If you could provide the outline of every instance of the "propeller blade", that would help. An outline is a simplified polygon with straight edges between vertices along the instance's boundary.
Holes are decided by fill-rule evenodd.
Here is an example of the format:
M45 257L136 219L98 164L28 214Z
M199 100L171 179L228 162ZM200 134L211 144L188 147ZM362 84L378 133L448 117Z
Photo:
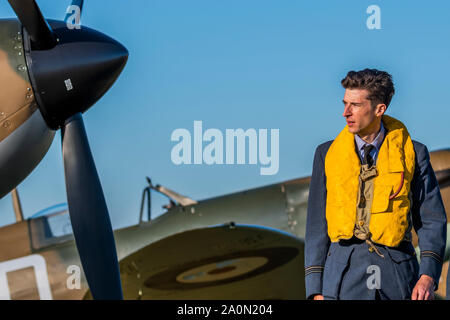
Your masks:
M84 0L72 0L72 2L70 6L69 5L66 11L66 15L64 19L64 20L67 24L68 22L75 25L79 25L83 8ZM71 21L68 20L70 19Z
M62 129L62 144L67 196L70 216L73 230L79 254L90 289L94 299L107 300L116 300L123 299L119 268L112 228L103 192L94 162L90 149L81 114L78 113L67 120Z
M7 0L15 12L19 20L30 36L34 49L43 50L53 48L57 42L53 32L51 28L43 16L35 0Z

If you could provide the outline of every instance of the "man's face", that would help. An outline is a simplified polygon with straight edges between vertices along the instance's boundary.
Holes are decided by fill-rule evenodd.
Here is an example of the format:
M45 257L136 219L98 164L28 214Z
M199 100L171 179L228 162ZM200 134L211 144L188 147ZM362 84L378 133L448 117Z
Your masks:
M369 92L365 89L346 89L343 101L344 105L344 111L343 115L346 119L349 132L360 135L371 134L377 124L377 118L383 115L385 108L385 104L378 105L374 108L371 104L371 101L367 99ZM381 107L384 106L384 109Z

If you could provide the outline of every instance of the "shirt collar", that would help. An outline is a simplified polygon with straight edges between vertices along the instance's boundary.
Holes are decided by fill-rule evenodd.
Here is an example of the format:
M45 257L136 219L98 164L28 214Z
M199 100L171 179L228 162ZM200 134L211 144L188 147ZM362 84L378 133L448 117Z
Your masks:
M355 139L357 146L358 150L361 151L366 144L368 144L373 145L376 149L378 151L384 139L385 133L385 129L382 122L381 121L381 125L380 130L376 138L370 143L368 143L363 140L356 134L355 135Z

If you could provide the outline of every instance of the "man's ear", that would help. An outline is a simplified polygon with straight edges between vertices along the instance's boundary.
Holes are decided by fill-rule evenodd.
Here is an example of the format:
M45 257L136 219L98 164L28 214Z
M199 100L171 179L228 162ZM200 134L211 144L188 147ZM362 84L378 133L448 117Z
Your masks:
M384 104L378 104L376 107L376 116L380 117L386 112L387 106Z

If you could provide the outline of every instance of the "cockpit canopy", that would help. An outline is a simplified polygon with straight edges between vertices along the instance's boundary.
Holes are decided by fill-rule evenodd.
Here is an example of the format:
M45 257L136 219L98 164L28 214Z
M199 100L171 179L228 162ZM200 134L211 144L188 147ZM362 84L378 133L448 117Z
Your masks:
M32 249L38 250L51 245L60 244L74 239L67 203L62 203L47 208L40 211L35 214L28 219Z

